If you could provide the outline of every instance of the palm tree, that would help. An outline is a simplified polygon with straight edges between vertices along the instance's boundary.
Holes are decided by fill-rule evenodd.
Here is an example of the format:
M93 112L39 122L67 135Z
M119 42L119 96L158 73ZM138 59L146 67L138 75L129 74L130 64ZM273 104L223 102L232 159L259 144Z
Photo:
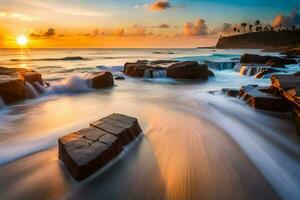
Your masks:
M233 30L236 34L237 31L237 28L235 27L234 26Z
M253 25L251 24L249 24L249 31L252 32Z
M293 25L292 28L293 31L297 30L296 29L296 25Z
M255 23L257 33L259 31L259 27L261 23L260 20L256 20Z
M243 26L244 32L246 32L245 27L246 29L247 23L243 22L244 23L241 23L242 28Z

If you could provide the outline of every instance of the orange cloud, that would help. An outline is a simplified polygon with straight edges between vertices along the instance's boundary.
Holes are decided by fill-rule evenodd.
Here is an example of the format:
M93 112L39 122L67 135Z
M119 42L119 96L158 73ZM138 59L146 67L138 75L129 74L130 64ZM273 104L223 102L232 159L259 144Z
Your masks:
M171 4L167 1L169 0L158 0L156 1L150 5L149 9L152 11L163 11L169 8L171 8Z
M199 18L197 19L196 19L195 23L189 22L187 22L184 26L183 30L184 34L188 36L192 36L207 35L208 33L208 28L204 19Z
M170 28L169 24L161 24L157 27L160 28Z
M120 37L124 36L124 29L122 28L123 29L118 29L115 31L115 35Z
M295 25L300 24L300 14L298 14L296 10L292 12L290 16L287 16L280 14L275 17L272 23L272 27L276 28L279 27L283 26L284 27L289 27Z
M51 28L50 27L47 31L39 33L40 34L32 33L31 32L30 37L50 37L55 35L56 34L55 29Z

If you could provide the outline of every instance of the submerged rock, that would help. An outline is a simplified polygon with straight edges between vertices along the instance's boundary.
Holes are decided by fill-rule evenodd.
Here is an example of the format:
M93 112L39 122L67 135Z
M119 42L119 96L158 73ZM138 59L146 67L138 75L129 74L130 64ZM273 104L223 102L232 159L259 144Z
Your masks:
M123 150L123 146L134 140L142 131L136 118L131 117L119 114L113 114L109 116L92 123L90 127L81 130L62 137L58 139L59 147L59 157L64 163L66 167L75 180L81 181L102 167L118 155Z
M102 71L104 72L97 72L89 74L88 80L89 84L92 88L99 89L107 87L112 87L114 85L114 81L112 73L107 71Z
M208 80L209 74L207 64L198 64L198 62L194 61L186 61L182 62L179 62L171 65L166 69L167 75L167 77L178 79L197 79Z

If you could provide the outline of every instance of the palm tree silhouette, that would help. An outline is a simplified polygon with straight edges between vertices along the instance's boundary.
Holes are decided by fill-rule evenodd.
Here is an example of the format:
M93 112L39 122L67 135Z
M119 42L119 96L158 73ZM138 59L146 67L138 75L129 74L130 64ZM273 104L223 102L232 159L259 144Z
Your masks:
M249 24L249 31L253 32L252 31L253 25L251 24Z
M244 22L240 24L242 25L241 26L243 27L244 31L245 33L246 31L246 29L245 29L247 25L248 24Z
M256 20L255 23L257 33L259 31L259 27L261 24L260 20Z

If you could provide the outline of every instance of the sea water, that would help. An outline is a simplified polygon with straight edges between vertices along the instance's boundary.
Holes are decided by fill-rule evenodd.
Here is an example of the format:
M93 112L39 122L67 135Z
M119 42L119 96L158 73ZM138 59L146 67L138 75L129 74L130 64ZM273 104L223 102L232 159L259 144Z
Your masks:
M152 60L159 59L228 62L240 57L243 53L267 54L256 50L175 49L32 49L30 50L0 50L0 66L29 68L42 73L44 79L52 85L45 89L43 95L11 106L0 105L0 199L166 199L300 199L300 152L299 139L294 137L295 129L288 114L277 114L254 110L238 99L226 97L219 92L222 88L237 88L249 84L270 85L270 80L244 76L230 69L212 71L216 74L207 81L180 81L167 78L159 73L155 79L147 78L133 78L125 76L126 80L116 81L112 89L94 90L89 88L84 80L86 73L109 69L114 75L121 75L124 63L147 59ZM88 126L91 122L114 112L122 113L138 118L145 135L131 145L108 167L98 172L87 180L79 183L73 180L59 161L57 155L57 141L58 137ZM290 73L297 71L298 66L294 65L287 68ZM67 60L63 58L81 56L83 60Z

